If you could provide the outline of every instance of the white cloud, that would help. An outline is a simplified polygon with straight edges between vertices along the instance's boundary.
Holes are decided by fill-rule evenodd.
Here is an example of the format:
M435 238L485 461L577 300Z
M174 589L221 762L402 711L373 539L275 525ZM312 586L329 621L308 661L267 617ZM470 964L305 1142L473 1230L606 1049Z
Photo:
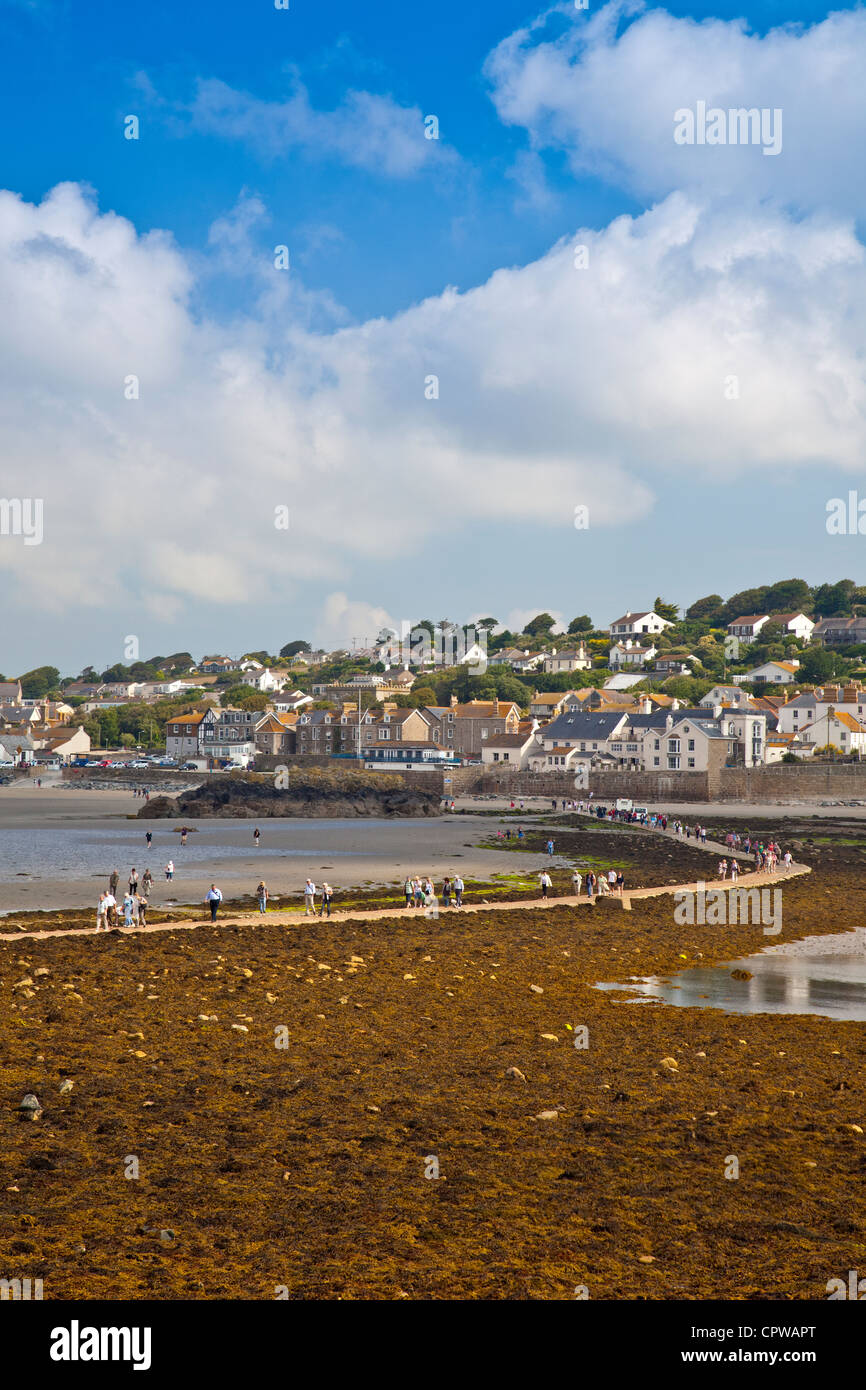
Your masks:
M599 174L649 199L677 190L693 191L701 197L772 198L806 209L824 206L861 216L866 208L862 163L866 134L866 12L862 8L833 14L811 27L787 25L761 36L748 31L745 21L682 18L626 0L616 0L588 16L563 3L499 43L485 64L498 114L507 123L527 128L536 146L550 145L567 151L575 171ZM683 146L673 142L674 111L694 107L700 99L710 107L782 109L783 144L778 156L764 156L758 146Z
M400 632L400 626L383 607L374 605L362 600L350 600L344 592L334 592L328 596L317 626L317 638L327 648L347 647L351 649L353 640L363 643L365 637L372 644L383 627Z
M560 610L553 609L543 604L534 606L515 608L509 612L504 625L507 630L516 633L521 633L524 629L524 625L540 614L547 613L556 620L554 626L551 630L554 634L559 634L565 631L570 619L565 618Z
M218 79L199 80L194 98L186 112L195 131L241 142L268 158L280 158L296 150L335 159L346 165L382 175L401 178L413 175L435 160L446 163L455 157L442 141L425 139L424 114L419 108L401 106L390 96L355 90L348 91L339 106L330 111L314 109L306 87L294 75L289 95L283 101L268 101L236 89Z
M866 291L862 248L847 225L820 218L795 221L777 211L707 213L693 200L676 195L638 219L620 218L604 231L576 233L530 265L501 270L467 294L450 289L391 318L322 333L309 328L301 288L285 293L278 316L269 312L264 271L260 296L231 324L214 323L193 306L204 263L187 261L165 233L138 236L129 221L104 212L75 185L60 185L37 207L0 193L0 405L10 493L44 498L44 544L31 547L0 537L0 567L20 579L19 595L48 609L148 603L155 615L178 614L209 599L225 608L277 601L305 584L347 590L358 561L411 564L431 538L503 522L574 536L576 567L582 562L573 509L588 506L591 529L617 526L649 516L656 490L697 477L744 490L756 469L789 486L796 470L831 464L860 471L864 450ZM378 621L378 610L353 612L348 599L324 618L349 636ZM219 260L235 233L221 229L211 253ZM589 247L589 268L574 269L574 244ZM124 399L124 378L139 377L140 399ZM425 378L439 376L439 399L425 399ZM290 509L290 529L274 526L278 506ZM725 380L736 376L739 398L726 399Z

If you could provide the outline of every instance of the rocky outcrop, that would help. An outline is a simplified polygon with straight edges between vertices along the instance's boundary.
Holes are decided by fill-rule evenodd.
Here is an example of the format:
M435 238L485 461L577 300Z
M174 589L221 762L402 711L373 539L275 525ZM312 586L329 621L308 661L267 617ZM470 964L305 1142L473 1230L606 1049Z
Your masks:
M273 778L213 775L198 786L175 797L153 796L137 813L140 819L178 818L182 819L300 817L350 818L371 816L390 817L434 816L440 814L440 798L435 791L407 785L403 778L388 774L340 773L307 770L289 774L286 787L277 787Z

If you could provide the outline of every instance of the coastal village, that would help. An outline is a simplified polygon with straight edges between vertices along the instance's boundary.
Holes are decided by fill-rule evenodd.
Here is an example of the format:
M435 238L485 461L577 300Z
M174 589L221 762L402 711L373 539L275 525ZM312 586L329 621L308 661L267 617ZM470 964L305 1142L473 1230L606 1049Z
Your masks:
M446 620L416 626L411 644L387 629L372 643L326 652L301 641L289 643L278 657L206 655L196 664L188 653L64 679L50 666L0 683L0 769L102 764L149 767L158 759L170 767L270 769L274 759L346 759L370 769L403 772L476 764L532 773L621 771L677 773L810 760L860 760L866 749L866 616L859 616L851 580L822 589L844 593L852 612L821 618L803 581L792 579L762 592L803 596L803 607L744 613L715 595L691 605L684 617L659 598L653 608L628 610L600 630L584 615L560 635L550 614L539 614L520 634L505 632L490 618L466 630Z

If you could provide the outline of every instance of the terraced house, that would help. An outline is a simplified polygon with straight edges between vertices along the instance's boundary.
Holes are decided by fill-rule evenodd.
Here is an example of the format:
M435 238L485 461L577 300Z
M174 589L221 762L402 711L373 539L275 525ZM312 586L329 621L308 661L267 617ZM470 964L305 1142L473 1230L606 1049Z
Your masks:
M484 742L504 733L517 733L520 725L520 712L516 702L504 700L459 702L453 695L449 706L427 707L421 712L431 720L431 738L434 743L462 758L481 759Z
M166 754L181 761L204 756L201 750L205 736L210 740L218 718L212 707L206 710L174 717L165 724Z

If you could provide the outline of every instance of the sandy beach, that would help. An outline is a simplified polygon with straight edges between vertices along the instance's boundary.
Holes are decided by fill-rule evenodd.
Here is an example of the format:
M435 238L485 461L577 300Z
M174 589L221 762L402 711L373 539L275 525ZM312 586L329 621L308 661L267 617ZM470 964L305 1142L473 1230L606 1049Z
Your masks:
M263 876L274 897L300 897L307 875L319 883L324 876L337 891L367 884L394 884L409 874L431 873L436 881L459 871L466 878L488 879L497 874L538 871L543 858L537 852L507 856L477 846L500 828L498 817L447 815L434 819L268 819L261 822L261 846L253 845L253 820L188 820L193 832L182 849L174 820L142 821L134 819L143 802L125 790L72 791L46 785L18 784L0 789L0 914L26 910L86 907L92 904L114 868L123 884L132 865L142 874L149 866L154 878L152 908L201 902L211 882L216 881L227 898L252 893ZM176 866L173 881L165 880L164 867L170 857ZM149 851L144 838L149 829L155 838Z

